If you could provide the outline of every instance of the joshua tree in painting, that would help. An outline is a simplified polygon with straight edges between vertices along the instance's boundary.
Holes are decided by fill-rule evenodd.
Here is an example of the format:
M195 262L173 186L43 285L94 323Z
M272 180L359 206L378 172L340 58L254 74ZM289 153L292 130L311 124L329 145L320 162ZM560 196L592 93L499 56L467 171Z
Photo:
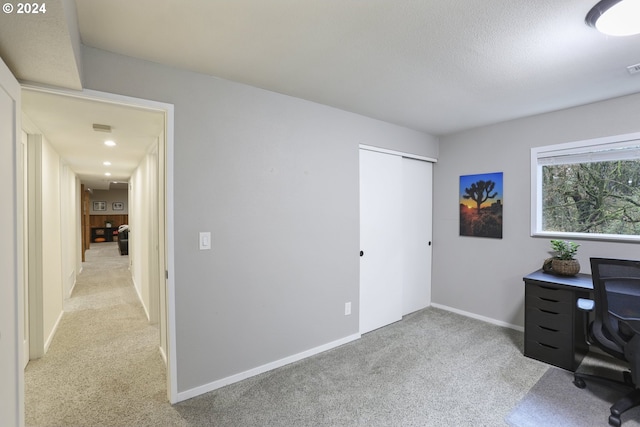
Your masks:
M477 205L477 213L481 213L481 204L490 199L495 198L498 192L491 193L494 189L496 183L491 180L483 181L485 180L480 180L472 184L469 188L465 188L465 193L462 198L474 200Z

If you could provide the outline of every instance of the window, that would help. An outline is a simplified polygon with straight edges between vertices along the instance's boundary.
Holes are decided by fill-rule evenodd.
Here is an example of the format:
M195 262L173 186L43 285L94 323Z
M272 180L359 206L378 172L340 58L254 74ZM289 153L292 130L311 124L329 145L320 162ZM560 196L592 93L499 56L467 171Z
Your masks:
M531 150L532 235L615 240L640 240L640 133L535 148Z

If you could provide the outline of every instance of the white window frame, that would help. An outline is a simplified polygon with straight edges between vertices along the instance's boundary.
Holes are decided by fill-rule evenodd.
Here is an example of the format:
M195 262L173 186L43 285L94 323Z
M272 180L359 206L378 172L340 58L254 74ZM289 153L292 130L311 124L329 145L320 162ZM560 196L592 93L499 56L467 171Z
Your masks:
M571 161L578 163L582 163L594 158L605 160L610 157L612 149L628 149L632 147L640 147L640 132L579 141L531 148L531 236L539 237L573 239L617 241L631 242L640 241L640 235L626 235L548 231L542 230L542 167L544 162L551 162L553 158L562 158L564 163ZM620 157L616 153L616 158Z

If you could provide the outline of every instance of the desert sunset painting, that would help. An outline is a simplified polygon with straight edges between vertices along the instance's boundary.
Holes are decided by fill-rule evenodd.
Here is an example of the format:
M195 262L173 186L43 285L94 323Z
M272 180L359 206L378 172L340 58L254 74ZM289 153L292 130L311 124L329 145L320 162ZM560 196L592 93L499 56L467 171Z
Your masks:
M503 172L460 176L459 202L460 216L460 236L467 236L497 238L502 238L503 210Z

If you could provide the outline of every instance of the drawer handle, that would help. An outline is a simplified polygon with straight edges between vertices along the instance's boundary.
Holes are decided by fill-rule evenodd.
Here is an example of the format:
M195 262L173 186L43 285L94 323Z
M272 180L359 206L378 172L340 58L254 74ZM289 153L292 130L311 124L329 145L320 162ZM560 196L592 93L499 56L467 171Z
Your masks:
M561 290L555 287L549 287L541 285L540 284L540 288L546 289L547 290L556 291Z
M558 332L559 330L543 326L539 325L537 325L539 328L545 330L553 332Z
M557 303L560 301L558 300L548 298L540 297L539 298L539 299L545 301L550 302Z
M538 342L539 345L552 349L556 350L559 348L551 345L550 345Z
M539 308L538 310L545 313L556 315L560 314L559 313L548 310L541 309Z

